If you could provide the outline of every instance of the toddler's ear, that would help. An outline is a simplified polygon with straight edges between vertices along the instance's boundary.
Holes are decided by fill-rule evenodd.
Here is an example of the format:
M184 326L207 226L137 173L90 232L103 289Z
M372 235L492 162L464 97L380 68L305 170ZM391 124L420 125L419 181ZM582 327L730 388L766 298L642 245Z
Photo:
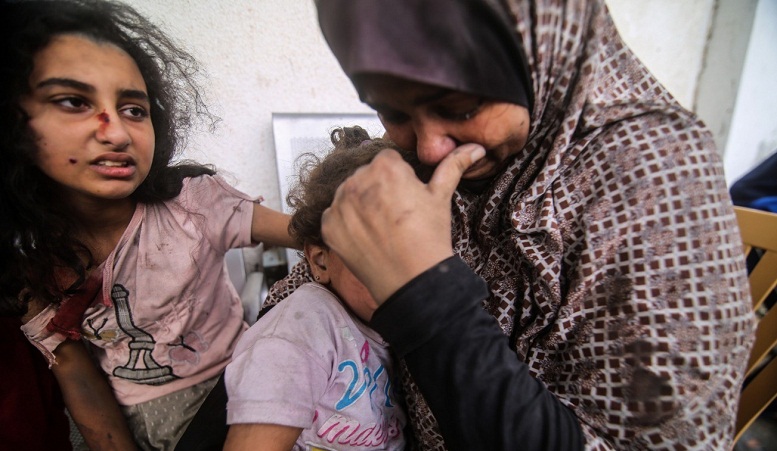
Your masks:
M330 277L327 268L327 263L329 254L329 250L321 246L310 244L306 244L304 247L304 254L310 266L313 277L315 281L324 284L329 283Z

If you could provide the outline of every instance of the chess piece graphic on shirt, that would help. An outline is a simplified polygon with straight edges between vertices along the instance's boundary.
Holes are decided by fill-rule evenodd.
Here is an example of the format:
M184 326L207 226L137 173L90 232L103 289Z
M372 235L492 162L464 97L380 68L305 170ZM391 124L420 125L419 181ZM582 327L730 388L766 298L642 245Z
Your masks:
M131 340L129 344L130 352L129 360L125 366L116 367L113 372L114 376L140 383L154 385L164 383L177 378L174 374L171 366L162 366L153 359L152 352L155 346L155 342L152 336L134 324L128 300L129 292L121 284L115 284L112 289L111 296L114 302L117 321L120 329L130 336Z

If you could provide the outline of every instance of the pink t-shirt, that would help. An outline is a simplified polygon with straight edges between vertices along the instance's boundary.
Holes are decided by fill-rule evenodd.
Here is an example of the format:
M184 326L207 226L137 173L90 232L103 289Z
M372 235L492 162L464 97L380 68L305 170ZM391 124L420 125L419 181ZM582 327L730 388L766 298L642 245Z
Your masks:
M218 375L228 363L238 338L245 329L240 299L228 277L223 257L228 249L249 246L254 202L218 177L201 176L185 180L179 197L159 204L138 204L135 213L117 246L102 265L103 275L102 291L85 314L81 332L91 345L92 352L108 377L120 404L131 405L150 400L193 385ZM28 337L53 362L52 352L64 337L46 331L46 325L56 311L57 306L51 305L23 327Z
M227 366L225 377L228 400L228 424L265 423L304 428L293 450L403 450L405 445L403 430L406 423L405 413L397 401L394 369L387 345L378 334L350 315L332 293L319 284L309 283L299 288L288 298L274 307L241 337L231 363Z

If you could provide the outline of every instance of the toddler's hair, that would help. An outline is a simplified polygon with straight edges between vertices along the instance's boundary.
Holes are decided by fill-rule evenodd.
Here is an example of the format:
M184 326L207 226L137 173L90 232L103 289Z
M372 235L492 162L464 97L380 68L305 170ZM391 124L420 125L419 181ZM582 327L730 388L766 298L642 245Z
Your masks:
M384 139L371 139L367 131L360 126L336 128L329 136L335 148L322 158L312 153L303 154L297 161L300 171L298 180L287 196L287 203L294 211L288 229L291 236L304 245L309 244L325 246L321 236L321 218L324 211L331 205L337 188L360 167L370 163L381 150L391 148L400 152L405 160L413 164L416 160L413 154L403 151L391 141Z

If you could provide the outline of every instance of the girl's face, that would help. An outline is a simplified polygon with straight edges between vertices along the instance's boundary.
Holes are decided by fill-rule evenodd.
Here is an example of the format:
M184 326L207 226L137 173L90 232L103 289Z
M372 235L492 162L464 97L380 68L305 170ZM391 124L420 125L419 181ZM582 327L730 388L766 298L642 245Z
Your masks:
M36 163L40 170L62 187L68 199L75 202L126 198L131 195L147 176L151 166L155 145L153 128L150 118L150 106L144 79L133 59L125 52L112 44L100 43L78 35L62 35L55 38L35 56L33 73L30 77L30 94L22 99L21 106L30 118L28 123L37 140Z
M376 110L391 140L406 150L415 150L421 163L433 167L458 146L467 143L481 144L487 151L486 156L470 167L462 177L467 180L477 180L494 176L504 167L508 158L521 150L526 143L529 131L530 116L527 109L516 104L493 101L474 95L385 75L366 75L359 79L359 84L363 91L366 103Z

